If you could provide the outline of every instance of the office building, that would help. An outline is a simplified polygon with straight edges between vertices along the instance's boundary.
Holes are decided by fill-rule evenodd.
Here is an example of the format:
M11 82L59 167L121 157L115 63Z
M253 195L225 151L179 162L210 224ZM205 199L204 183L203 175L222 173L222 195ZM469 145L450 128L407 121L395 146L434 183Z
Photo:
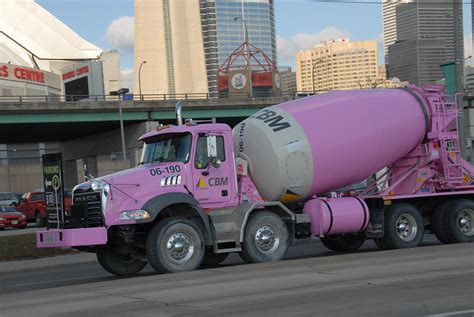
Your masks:
M382 0L382 9L383 29L384 49L385 63L387 64L389 63L388 56L388 46L393 44L396 42L397 38L396 12L396 7L400 5L412 2L414 0L397 1L399 0Z
M429 1L420 1L398 6L396 9L397 41L388 47L389 65L389 76L418 85L435 82L444 77L439 65L454 61L455 56L455 40L453 1L439 0L431 0ZM457 49L463 52L463 41L459 42ZM458 23L461 27L456 31L463 35L462 23ZM459 14L462 22L462 5Z
M291 67L287 66L279 66L278 69L279 74L280 78L281 88L281 92L284 94L292 94L296 93L297 89L296 82L296 72L293 71Z
M239 47L244 41L244 24L240 21L235 21L234 18L239 17L247 22L249 42L263 51L272 61L276 63L276 41L274 19L273 0L166 0L162 1L148 0L135 0L135 93L140 90L139 83L140 81L142 94L217 93L217 71L231 53ZM139 75L138 69L143 61L147 62L142 68Z
M336 39L338 40L325 41L311 49L299 51L296 56L296 70L297 90L300 92L322 92L337 89L349 89L372 88L375 82L379 80L379 75L377 55L377 44L375 40L351 42L347 39Z

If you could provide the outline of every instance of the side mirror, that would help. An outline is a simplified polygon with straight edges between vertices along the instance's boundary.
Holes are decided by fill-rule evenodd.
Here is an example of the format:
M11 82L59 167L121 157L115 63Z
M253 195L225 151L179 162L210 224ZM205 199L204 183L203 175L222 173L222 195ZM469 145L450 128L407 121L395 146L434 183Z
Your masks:
M217 158L213 158L211 162L212 167L218 169L222 164L221 160Z

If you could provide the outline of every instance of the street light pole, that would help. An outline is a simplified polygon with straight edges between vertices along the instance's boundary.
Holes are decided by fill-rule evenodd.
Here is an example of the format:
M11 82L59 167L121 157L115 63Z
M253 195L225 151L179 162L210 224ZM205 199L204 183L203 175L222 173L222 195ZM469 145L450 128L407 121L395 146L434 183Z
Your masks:
M123 164L123 168L126 169L127 168L126 151L125 141L124 130L122 107L123 95L129 92L129 89L125 88L122 88L117 91L119 98L118 104L119 102L119 112L120 126L121 138L122 148Z
M235 16L234 21L238 22L242 22L244 26L244 40L246 45L247 55L247 65L249 72L249 77L250 93L250 97L253 98L253 84L252 80L251 59L251 53L249 45L248 29L246 20L240 17L236 17Z
M144 100L143 99L141 88L141 69L144 63L145 64L148 62L145 60L143 61L142 61L139 67L138 77L139 89L140 100Z
M465 158L466 156L466 144L465 131L464 114L463 95L462 97L463 89L463 75L464 71L463 67L464 63L463 54L459 48L462 42L462 35L460 29L462 28L461 23L462 23L460 14L461 6L460 0L453 0L454 36L454 42L456 75L456 100L459 112L458 125L460 146L461 152L461 156Z
M314 74L316 66L323 60L320 58L313 64L312 69L312 80L313 94L315 94L315 82L314 77L315 79Z

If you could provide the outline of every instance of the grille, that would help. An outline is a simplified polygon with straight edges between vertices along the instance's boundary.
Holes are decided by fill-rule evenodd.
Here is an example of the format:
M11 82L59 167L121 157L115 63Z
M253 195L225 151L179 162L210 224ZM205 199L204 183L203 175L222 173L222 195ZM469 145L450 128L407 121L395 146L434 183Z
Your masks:
M100 194L96 192L90 191L82 191L74 192L73 198L74 197L73 205L71 207L71 216L68 223L67 227L72 228L77 228L96 227L103 226L103 217L101 205Z

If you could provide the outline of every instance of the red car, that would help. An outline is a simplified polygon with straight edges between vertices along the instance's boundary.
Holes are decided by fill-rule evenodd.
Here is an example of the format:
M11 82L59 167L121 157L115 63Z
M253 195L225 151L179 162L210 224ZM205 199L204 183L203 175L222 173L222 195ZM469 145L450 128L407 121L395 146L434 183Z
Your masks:
M27 219L25 215L23 213L16 211L14 207L4 205L0 205L0 230L3 230L5 228L18 228L22 229L26 228L27 224Z

